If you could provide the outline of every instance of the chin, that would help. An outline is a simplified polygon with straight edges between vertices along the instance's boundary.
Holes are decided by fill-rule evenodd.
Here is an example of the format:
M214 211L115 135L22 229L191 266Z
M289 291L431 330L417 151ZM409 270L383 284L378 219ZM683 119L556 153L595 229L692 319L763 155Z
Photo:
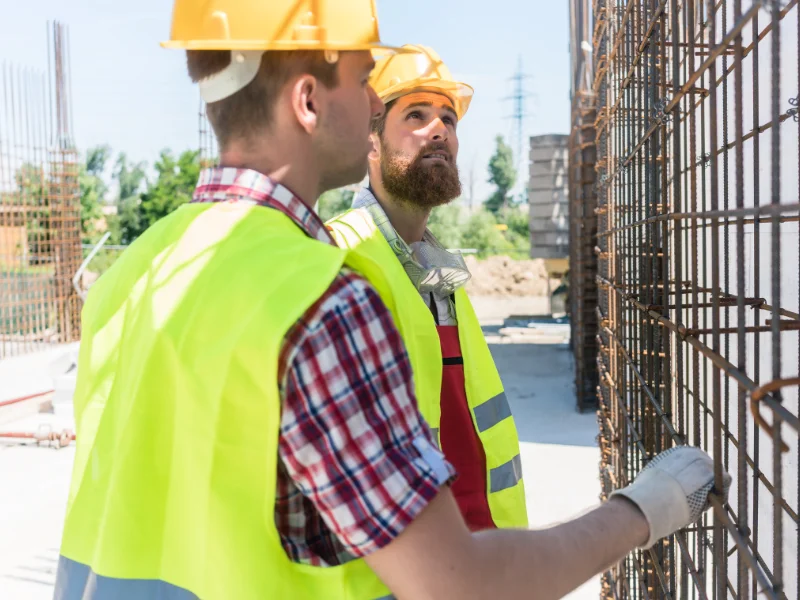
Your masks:
M434 173L443 172L448 173L454 170L451 163L435 163L427 167L428 171Z

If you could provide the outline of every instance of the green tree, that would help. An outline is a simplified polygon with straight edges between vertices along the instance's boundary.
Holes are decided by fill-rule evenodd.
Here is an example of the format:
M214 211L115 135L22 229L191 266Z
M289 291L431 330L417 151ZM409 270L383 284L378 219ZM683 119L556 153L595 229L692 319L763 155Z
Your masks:
M131 197L138 196L142 190L143 184L146 183L146 163L142 162L130 164L126 153L120 153L117 159L114 172L114 176L119 186L118 195L119 200L124 200Z
M143 229L141 225L142 219L140 204L141 204L141 197L137 195L122 200L118 200L117 207L117 214L108 228L112 231L111 243L127 245L131 243L142 233Z
M81 235L82 243L91 243L96 239L98 231L96 225L97 221L102 218L101 204L105 187L102 180L89 174L83 170L79 174L79 178L81 209Z
M88 173L94 176L101 177L108 161L111 156L111 148L107 145L101 145L89 149L86 154L85 169Z
M507 209L499 218L500 222L505 223L510 231L521 237L526 238L530 236L529 221L528 215L518 206L514 206Z
M474 249L478 251L479 256L484 256L513 249L513 244L511 244L497 227L497 220L494 214L485 210L474 213L468 220L463 228L462 243L462 248Z
M190 201L198 179L200 170L200 151L185 151L176 159L169 150L164 150L154 166L157 173L156 181L143 193L137 207L128 206L120 207L138 217L138 222L131 222L126 234L126 238L122 243L130 243L143 232L158 220L166 216L185 203Z
M524 252L528 253L530 249L530 235L528 215L518 206L510 206L500 212L496 215L498 222L506 225L507 229L504 233L504 237L515 251Z
M91 243L97 240L98 234L96 224L102 217L102 204L107 192L107 187L102 177L106 164L111 153L110 147L104 145L91 148L87 151L85 160L81 167L79 175L79 180L81 207L81 235L83 243Z
M432 211L427 224L428 228L444 247L454 249L462 247L462 228L463 224L461 207L454 203L438 207Z
M496 138L496 150L490 160L488 168L490 176L488 181L496 186L496 191L492 195L485 203L486 208L493 213L497 213L508 205L508 196L516 180L516 171L514 167L512 148L506 144L502 136L498 135Z
M146 182L146 164L142 162L130 164L126 154L122 153L118 157L114 171L114 177L118 185L117 210L117 216L110 228L112 232L112 241L116 243L129 244L142 233L141 195L142 189Z
M316 212L324 222L343 213L351 207L354 192L345 188L340 188L324 192L319 198L317 204Z

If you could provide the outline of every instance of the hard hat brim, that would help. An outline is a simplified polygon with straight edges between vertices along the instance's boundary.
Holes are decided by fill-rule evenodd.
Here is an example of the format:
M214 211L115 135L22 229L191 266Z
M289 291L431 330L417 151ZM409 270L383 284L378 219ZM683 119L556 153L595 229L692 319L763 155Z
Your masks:
M460 121L466 114L474 94L474 88L466 83L436 79L420 80L412 82L403 82L385 90L378 97L386 104L403 96L417 92L431 92L441 94L447 97L454 103Z
M295 40L283 42L268 42L261 40L240 40L236 41L220 39L222 40L172 40L160 42L161 47L168 49L190 50L229 51L283 51L298 50L321 51L329 50L346 51L371 51L375 60L391 55L409 53L407 49L390 45L369 43L360 44L328 42L323 44L315 41L305 42Z

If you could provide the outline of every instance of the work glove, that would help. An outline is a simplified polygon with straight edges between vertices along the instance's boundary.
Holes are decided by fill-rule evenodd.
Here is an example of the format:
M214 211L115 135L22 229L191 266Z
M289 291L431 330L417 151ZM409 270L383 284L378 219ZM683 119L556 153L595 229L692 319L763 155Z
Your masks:
M703 512L710 507L709 494L714 486L714 468L712 458L698 447L681 446L669 449L653 458L642 470L628 487L613 492L612 496L623 496L638 506L649 524L650 536L642 548L649 548L662 538L699 520ZM729 474L723 473L723 490L715 490L721 497L722 503L726 501L732 479Z

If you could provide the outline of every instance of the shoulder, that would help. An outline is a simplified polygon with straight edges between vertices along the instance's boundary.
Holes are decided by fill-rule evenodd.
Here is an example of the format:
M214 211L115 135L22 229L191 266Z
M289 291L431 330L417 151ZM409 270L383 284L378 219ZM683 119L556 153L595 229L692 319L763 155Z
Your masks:
M299 353L304 354L344 344L346 354L356 354L367 346L386 345L393 347L402 347L402 343L389 310L368 280L354 271L344 268L337 275L322 296L302 315L285 336L280 359L279 374L282 378L289 364L293 362Z
M388 311L380 298L377 291L365 277L350 269L345 268L340 271L324 294L305 314L303 320L310 326L318 325L327 318L345 319L356 315L369 316L378 316Z
M327 222L326 226L340 247L350 247L362 241L371 237L378 229L370 213L365 208L353 208Z

